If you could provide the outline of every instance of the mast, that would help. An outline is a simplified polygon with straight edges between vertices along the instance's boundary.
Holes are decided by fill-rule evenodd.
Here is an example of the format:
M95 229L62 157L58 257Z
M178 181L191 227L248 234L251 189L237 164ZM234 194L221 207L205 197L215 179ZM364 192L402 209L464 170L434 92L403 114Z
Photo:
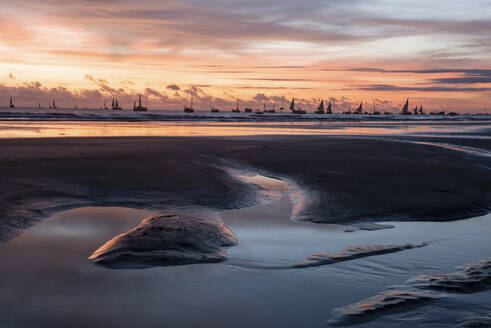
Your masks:
M16 107L14 106L12 96L10 96L10 103L9 107L12 108Z
M239 111L239 98L237 98L237 101L236 110Z
M112 101L112 109L114 109L115 105L115 99L113 96Z

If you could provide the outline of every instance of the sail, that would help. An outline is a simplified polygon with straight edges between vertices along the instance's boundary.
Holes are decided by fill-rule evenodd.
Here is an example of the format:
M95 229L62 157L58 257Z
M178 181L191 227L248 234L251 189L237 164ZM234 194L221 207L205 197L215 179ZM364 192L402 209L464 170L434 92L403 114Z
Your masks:
M324 112L324 103L322 99L321 102L317 108L317 111L322 112Z
M295 106L294 99L293 97L291 104L290 105L290 110L294 111L295 110Z
M425 113L423 111L423 106L421 105L420 104L419 113L421 114Z
M356 112L358 113L362 113L362 111L363 103L361 102L359 107L357 108Z
M330 101L327 109L327 113L332 113L332 106Z
M407 113L408 111L409 105L408 98L402 110L403 113Z

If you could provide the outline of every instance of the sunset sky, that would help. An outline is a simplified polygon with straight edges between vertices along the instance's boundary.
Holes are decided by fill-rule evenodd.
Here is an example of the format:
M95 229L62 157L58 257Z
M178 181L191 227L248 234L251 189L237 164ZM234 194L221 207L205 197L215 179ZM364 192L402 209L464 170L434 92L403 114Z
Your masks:
M139 92L151 109L180 109L193 93L196 107L207 110L212 105L228 109L239 96L245 105L260 106L265 102L285 106L294 95L302 107L309 109L322 98L333 101L339 110L362 101L386 109L399 108L407 97L414 104L423 104L425 108L480 112L491 104L491 1L475 0L464 1L334 0L309 1L219 0L202 1L108 0L2 0L0 12L0 106L12 95L19 106L37 106L38 102L46 104L54 98L60 106L99 107L103 102L117 96L123 106L130 107Z

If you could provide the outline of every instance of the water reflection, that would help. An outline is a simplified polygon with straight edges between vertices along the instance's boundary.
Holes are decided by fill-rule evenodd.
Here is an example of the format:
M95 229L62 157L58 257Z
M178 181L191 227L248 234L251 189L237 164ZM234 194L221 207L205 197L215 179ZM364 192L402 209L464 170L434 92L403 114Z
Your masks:
M72 122L68 121L46 122L16 122L0 122L0 138L65 137L106 137L129 136L238 136L261 135L370 135L429 133L459 133L491 128L491 124L470 122L413 122L409 123L399 122L99 122Z
M332 308L353 303L386 290L388 285L398 284L417 274L451 272L455 266L489 257L490 216L469 220L444 223L391 223L397 228L371 232L361 231L351 234L343 233L340 228L290 222L291 203L287 197L283 197L255 209L224 212L223 218L240 239L240 245L229 250L231 261L221 264L206 264L139 270L108 270L91 264L86 260L93 250L112 237L135 226L148 212L138 210L118 208L85 208L62 212L30 228L17 238L0 246L2 279L0 283L0 327L203 327L325 327L326 316ZM334 252L351 244L400 243L409 241L431 241L427 247L324 267L275 271L248 269L238 266L239 262L288 263L303 259L312 252ZM458 311L472 312L487 306L490 293L480 293L468 297L479 297L458 303ZM406 313L392 319L397 327L414 327L426 313L423 307L417 319L406 320ZM433 314L443 309L432 306L428 313ZM376 320L371 327L384 326ZM434 320L432 327L440 327Z

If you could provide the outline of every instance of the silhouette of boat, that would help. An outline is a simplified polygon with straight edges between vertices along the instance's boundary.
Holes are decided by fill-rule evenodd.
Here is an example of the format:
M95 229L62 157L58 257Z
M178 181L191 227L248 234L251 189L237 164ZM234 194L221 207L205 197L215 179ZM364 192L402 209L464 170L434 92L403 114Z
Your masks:
M363 102L361 102L359 106L353 113L354 114L359 114L357 115L364 113L362 112L363 108Z
M139 95L138 105L137 107L135 103L134 106L133 111L147 111L147 107L142 106L141 95Z
M320 103L315 112L317 114L325 114L324 107L324 105L323 98Z
M193 98L191 94L190 105L189 107L185 106L184 107L184 112L187 113L192 113L194 112L193 103Z
M237 98L237 104L235 109L232 109L232 112L236 113L240 112L239 107L239 98Z
M409 101L408 98L401 112L400 111L400 115L411 115L411 112L409 110Z
M326 114L330 114L334 113L332 111L332 105L330 101L326 110Z
M53 100L52 107L53 109L57 109L57 107L55 101L56 100Z
M112 110L122 110L122 108L120 107L117 99L113 98L112 101Z
M295 108L295 104L294 99L293 97L290 105L290 111L291 109L292 113L297 114L306 114L306 111L301 109L302 108L296 109Z
M217 108L211 105L210 106L211 110L209 110L213 113L217 113L221 111Z
M380 115L380 112L376 110L375 104L375 100L373 100L373 108L372 115Z
M252 108L248 108L248 107L244 109L244 112L249 113L253 112L253 109Z
M424 110L423 112L423 107L424 106L420 105L419 112L420 115L425 115Z
M416 104L416 106L413 110L413 115L418 115L418 107Z
M10 96L10 102L9 107L11 108L15 108L15 106L13 102L12 96Z

